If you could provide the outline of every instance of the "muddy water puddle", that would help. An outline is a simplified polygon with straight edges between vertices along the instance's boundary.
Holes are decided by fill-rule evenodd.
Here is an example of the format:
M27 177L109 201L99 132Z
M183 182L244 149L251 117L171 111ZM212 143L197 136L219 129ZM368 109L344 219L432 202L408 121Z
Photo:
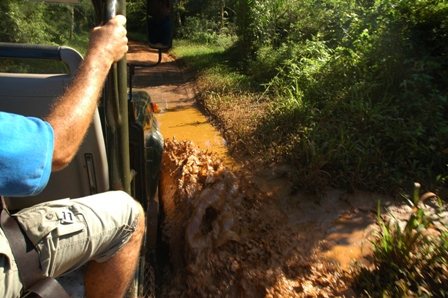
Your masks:
M206 117L197 109L192 107L187 107L170 110L162 110L155 115L159 123L161 132L165 139L175 139L181 141L187 140L192 142L201 149L204 150L217 153L223 161L224 166L231 167L236 166L235 162L229 154L225 140L217 130L208 122Z
M320 258L334 264L343 270L348 271L357 263L369 265L368 259L364 258L372 253L372 246L370 242L372 239L372 222L368 219L359 217L358 219L346 219L342 218L337 220L332 221L327 224L312 223L305 227L302 225L294 225L297 232L313 244L314 242L313 252Z
M285 173L289 170L288 166L282 165L273 168L260 170L248 178L257 184L262 192L276 201L279 207L288 219L288 225L299 235L303 237L304 241L311 251L317 256L335 264L344 270L348 270L356 262L368 265L366 257L372 253L372 243L374 231L376 227L376 202L381 198L384 202L384 197L377 197L375 194L359 191L350 194L339 190L329 190L320 197L311 195L301 192L293 192L291 188Z
M348 206L337 198L328 195L328 197L324 203L314 201L308 202L301 202L294 208L283 205L282 209L288 218L290 224L298 234L303 236L308 242L313 243L312 251L318 257L335 264L344 270L349 271L352 266L357 262L366 265L370 264L365 257L372 253L372 243L375 227L376 229L376 219L372 210L360 210L352 206Z
M237 165L229 155L225 142L219 133L199 110L189 107L165 111L156 114L163 135L166 139L161 188L165 218L163 225L163 237L169 248L170 270L164 272L159 291L159 297L303 297L320 295L353 297L352 293L339 272L350 268L354 261L364 262L363 256L370 252L368 237L371 233L374 220L371 215L369 201L373 199L364 195L365 206L360 209L351 204L360 194L351 197L337 191L330 193L320 200L304 194L292 194L283 169L261 169L257 171L245 171L244 165Z

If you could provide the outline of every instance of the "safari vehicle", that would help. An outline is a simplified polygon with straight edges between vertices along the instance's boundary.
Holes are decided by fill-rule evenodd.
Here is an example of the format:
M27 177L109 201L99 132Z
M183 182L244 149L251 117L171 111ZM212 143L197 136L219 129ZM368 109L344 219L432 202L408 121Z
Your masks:
M147 0L147 19L149 31L148 40L154 41L150 46L159 50L158 62L145 64L127 64L125 57L112 67L105 84L101 101L84 141L76 156L68 166L61 171L53 173L48 184L41 194L21 200L16 198L12 200L5 198L10 209L20 209L39 202L68 197L74 198L112 190L124 190L141 203L147 214L146 234L138 269L127 297L154 297L156 254L159 203L158 192L158 184L163 146L163 138L159 131L158 124L154 116L150 97L147 92L140 90L132 90L132 75L136 67L151 67L161 62L162 51L171 47L171 33L170 24L159 31L161 27L155 27L153 21L160 18L155 10L151 11L151 0ZM4 43L0 43L0 59L31 60L31 64L39 65L37 72L18 73L4 72L0 73L0 88L2 95L0 102L0 110L28 116L42 117L47 114L52 103L64 90L73 77L83 57L75 50L70 47ZM125 14L126 0L92 0L99 22L105 22L117 14ZM80 280L75 277L82 275L82 270L72 273L72 278L63 277L59 280L72 296L82 296L83 289L79 289ZM41 65L58 64L57 71L43 71ZM48 2L68 3L79 2L76 0L44 0ZM127 86L128 74L130 86Z

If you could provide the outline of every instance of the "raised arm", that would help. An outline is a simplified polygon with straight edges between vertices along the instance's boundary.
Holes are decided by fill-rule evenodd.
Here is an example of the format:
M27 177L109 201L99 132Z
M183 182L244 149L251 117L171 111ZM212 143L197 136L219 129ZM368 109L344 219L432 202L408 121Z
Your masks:
M70 162L76 153L83 139L92 120L94 111L98 104L98 100L106 77L113 62L117 62L124 56L128 49L125 25L126 19L124 16L118 15L103 26L96 27L91 31L88 50L84 60L77 72L76 76L63 95L56 101L49 114L45 119L50 123L54 131L54 148L52 164L52 170L55 171L62 169Z

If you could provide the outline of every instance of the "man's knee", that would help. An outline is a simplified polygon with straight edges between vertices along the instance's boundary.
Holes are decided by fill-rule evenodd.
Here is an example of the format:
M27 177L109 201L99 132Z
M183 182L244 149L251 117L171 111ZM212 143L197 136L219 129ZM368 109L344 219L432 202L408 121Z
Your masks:
M134 222L132 226L134 230L128 242L133 242L134 246L138 240L140 242L143 237L145 230L145 213L140 203L126 193L121 191L112 192L114 196L118 196L126 199L128 205L132 206L132 211L131 213L134 217ZM136 249L140 247L137 246Z
M135 237L137 237L142 238L145 231L145 214L141 204L135 201L135 202L137 205L138 214L137 217L137 221L138 221L135 232L134 231Z

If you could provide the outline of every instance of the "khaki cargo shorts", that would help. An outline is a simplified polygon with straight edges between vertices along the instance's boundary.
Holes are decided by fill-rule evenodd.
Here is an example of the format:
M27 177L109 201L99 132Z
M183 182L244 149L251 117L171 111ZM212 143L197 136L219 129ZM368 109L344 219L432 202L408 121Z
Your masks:
M43 272L49 276L56 277L77 269L90 260L101 262L106 261L115 255L127 242L137 227L138 213L138 207L134 200L123 191L112 191L77 199L64 199L46 202L22 210L14 214L21 226L26 232L29 238L37 248ZM7 240L0 228L0 297L18 297L22 288L16 264Z

